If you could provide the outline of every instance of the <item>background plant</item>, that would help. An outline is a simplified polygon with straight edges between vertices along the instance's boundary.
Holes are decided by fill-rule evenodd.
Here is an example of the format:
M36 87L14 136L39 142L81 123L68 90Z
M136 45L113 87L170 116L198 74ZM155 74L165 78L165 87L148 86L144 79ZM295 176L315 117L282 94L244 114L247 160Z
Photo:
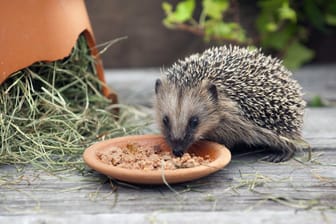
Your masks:
M250 45L259 46L279 57L283 59L286 66L292 69L300 67L303 63L311 61L314 56L314 51L306 46L306 44L309 38L309 34L314 31L328 33L333 32L336 25L336 1L330 0L307 0L301 1L279 0L257 0L256 4L259 10L255 23L255 28L258 34L256 37L248 37L246 30L242 27L239 12L239 2L236 0L204 0L200 1L192 0L182 0L177 3L175 8L169 2L163 2L162 7L166 15L163 21L164 25L170 29L183 30L190 32L203 37L206 42L215 41L219 43L226 42L243 45ZM197 10L199 6L201 10ZM199 1L202 4L198 5Z

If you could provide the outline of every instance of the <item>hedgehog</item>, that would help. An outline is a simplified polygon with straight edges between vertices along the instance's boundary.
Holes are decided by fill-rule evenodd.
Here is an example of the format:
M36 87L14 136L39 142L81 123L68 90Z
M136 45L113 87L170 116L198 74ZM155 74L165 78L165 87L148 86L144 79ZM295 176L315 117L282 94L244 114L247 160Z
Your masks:
M235 46L222 46L209 48L201 54L197 53L176 62L170 67L162 71L162 75L155 83L155 90L154 107L157 123L161 131L175 156L182 156L190 146L200 140L214 141L224 145L232 151L237 150L237 147L245 146L251 149L258 150L262 149L267 153L263 160L271 162L280 162L289 160L298 151L309 147L302 137L303 118L305 105L301 88L297 81L293 79L290 71L284 67L279 59L263 54L261 49L252 49Z

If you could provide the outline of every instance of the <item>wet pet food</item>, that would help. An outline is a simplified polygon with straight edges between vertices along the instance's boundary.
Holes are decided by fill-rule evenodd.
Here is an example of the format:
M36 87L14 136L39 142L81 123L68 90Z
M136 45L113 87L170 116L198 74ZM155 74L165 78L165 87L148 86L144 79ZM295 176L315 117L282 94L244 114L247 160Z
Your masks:
M106 164L111 165L122 168L132 169L149 170L158 170L162 169L169 170L173 170L181 168L190 168L202 165L208 165L211 161L210 157L208 156L203 157L194 155L195 154L186 153L181 157L176 157L169 152L161 149L159 145L152 147L148 147L142 146L135 144L127 144L126 147L112 147L107 150L103 152L99 152L97 156L102 162Z

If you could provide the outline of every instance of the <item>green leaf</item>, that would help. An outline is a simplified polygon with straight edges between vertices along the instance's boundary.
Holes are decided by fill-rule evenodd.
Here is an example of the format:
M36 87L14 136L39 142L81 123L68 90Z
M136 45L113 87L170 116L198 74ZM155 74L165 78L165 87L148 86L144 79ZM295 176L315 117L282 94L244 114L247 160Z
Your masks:
M324 100L323 100L321 96L317 95L315 95L315 97L314 95L308 103L308 106L311 107L323 107L327 106L327 105Z
M336 1L332 1L328 2L330 4L327 4L325 14L325 21L328 25L335 26L336 26Z
M336 26L336 15L328 14L326 14L325 19L327 24L332 26Z
M206 27L206 29L205 31L208 36L227 37L232 31L232 28L225 23L221 21L217 21L219 22L213 22L210 26L210 22Z
M173 22L180 23L182 23L191 19L195 8L195 0L184 0L186 1L182 1L177 4L175 12L172 13L171 16L170 20Z
M210 17L214 19L221 19L224 12L228 9L229 5L229 1L227 0L203 0L202 2L203 8L203 12L205 15Z
M309 21L313 26L321 31L325 31L324 15L323 14L319 8L316 1L314 0L306 0L304 1L303 2L303 9L306 16Z
M273 32L277 30L278 29L278 25L277 24L273 22L270 22L266 24L266 30L269 32Z
M267 24L271 22L273 22L274 24L274 22L270 17L268 14L262 13L258 16L258 17L256 21L257 28L260 33L270 32L267 29Z
M162 4L162 8L164 11L166 15L170 15L172 12L172 10L173 8L171 4L167 2L163 2Z
M240 25L236 23L225 23L222 21L211 20L206 23L205 30L205 38L208 42L211 39L223 39L232 40L240 42L242 42L246 41L246 36L244 31Z
M163 21L163 23L165 27L173 29L174 27L174 23L173 23L168 19L170 18L164 18Z
M162 2L162 8L166 14L166 18L164 18L163 23L166 27L171 28L173 28L175 24L182 23L183 23L191 19L195 8L195 0L185 0L180 2L179 2L176 7L175 11L173 11L173 7L170 3L166 2Z
M282 6L281 7L280 9L279 7L279 16L281 20L287 20L285 19L292 21L292 22L296 22L297 18L296 17L296 12L292 9L289 7L289 3L287 2L283 2Z
M310 49L306 47L302 44L297 41L295 42L293 42L289 47L288 45L288 49L284 57L284 65L291 69L298 69L302 64L311 60L314 56L314 52Z
M173 27L173 23L170 20L170 19L172 12L173 8L171 4L167 2L163 2L162 4L162 8L166 15L166 18L163 19L163 23L167 28L171 28Z
M290 9L289 0L260 0L256 3L260 8L260 12L259 14L256 22L258 30L262 33L273 32L279 29L280 26L282 26L284 20L287 20L291 22L296 22L297 18L296 12L291 8Z
M272 11L275 11L279 9L285 1L288 2L288 0L271 0L273 1L267 0L258 0L257 3L258 6L264 10L268 10L267 11L272 13Z
M280 30L276 32L272 32L262 33L261 43L262 47L267 48L273 48L279 51L280 51L285 48L291 37L293 37L293 35L295 35L297 27L293 24L286 26Z

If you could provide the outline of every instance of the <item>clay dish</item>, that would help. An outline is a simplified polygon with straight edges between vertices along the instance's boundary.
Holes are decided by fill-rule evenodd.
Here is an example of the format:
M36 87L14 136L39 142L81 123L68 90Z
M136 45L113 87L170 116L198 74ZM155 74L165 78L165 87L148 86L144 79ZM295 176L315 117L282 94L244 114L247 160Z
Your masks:
M138 135L136 136L128 136L116 138L99 142L94 144L85 150L83 157L86 164L93 169L97 171L113 178L131 183L144 184L162 184L166 182L171 184L194 180L208 175L221 169L229 163L231 159L230 151L222 145L213 142L203 141L199 142L191 147L188 151L190 153L194 153L195 155L205 157L207 154L211 160L210 164L197 166L192 168L181 168L173 170L150 170L128 169L106 164L99 159L98 154L102 153L112 147L126 147L127 144L136 144L143 147L153 147L159 145L162 151L172 151L166 143L164 139L161 135Z

